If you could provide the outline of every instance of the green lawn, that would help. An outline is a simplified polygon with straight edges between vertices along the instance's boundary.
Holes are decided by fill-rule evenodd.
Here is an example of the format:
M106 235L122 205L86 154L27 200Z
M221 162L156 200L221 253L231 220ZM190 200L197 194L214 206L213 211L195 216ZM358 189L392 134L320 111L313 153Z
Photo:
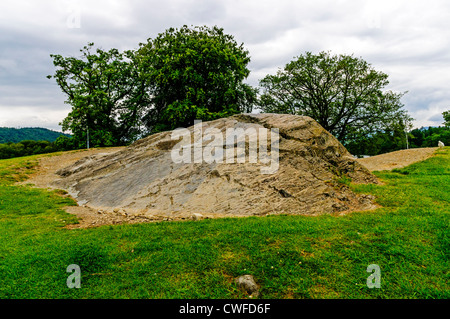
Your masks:
M0 161L0 298L247 298L232 280L239 275L252 274L261 286L261 298L450 298L450 263L450 147L438 151L435 157L400 170L375 173L384 181L384 185L351 185L356 191L375 194L383 207L375 211L354 213L343 216L277 216L106 226L96 228L70 230L63 227L67 224L76 222L76 218L61 209L66 205L76 205L72 200L50 191L14 185L15 181L24 180L36 164L36 156ZM66 267L75 263L81 267L81 289L68 289ZM381 288L369 289L366 284L369 264L378 264L381 270Z

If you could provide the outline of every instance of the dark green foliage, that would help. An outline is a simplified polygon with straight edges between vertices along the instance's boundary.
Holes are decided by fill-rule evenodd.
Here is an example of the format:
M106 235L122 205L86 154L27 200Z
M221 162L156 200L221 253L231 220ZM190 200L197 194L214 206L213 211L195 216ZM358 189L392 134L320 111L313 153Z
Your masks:
M450 128L450 110L448 111L443 112L443 115L442 113L445 123L444 121L444 125L448 128Z
M369 135L362 135L358 134L350 135L348 139L343 144L352 155L368 155L372 156L399 150L411 147L410 143L412 135L406 133L405 127L401 120L396 123L394 121L391 126L382 131L379 131ZM406 140L408 134L408 146Z
M79 146L79 142L76 138L72 137L60 136L54 143L57 149L61 151L75 150L77 149L84 148L84 146L80 147Z
M256 90L242 82L250 74L247 65L250 61L249 52L244 49L242 44L238 45L232 36L225 34L221 28L196 27L192 28L185 26L179 29L171 28L160 34L154 39L148 39L147 44L142 44L136 55L145 73L149 78L151 97L151 106L144 118L145 126L152 132L172 129L193 125L195 119L204 120L212 120L244 112L251 112L253 103L256 99Z
M25 156L41 154L50 153L61 151L65 151L78 149L78 144L74 138L62 134L52 142L45 140L24 140L17 143L8 142L6 143L0 144L0 159L5 159Z
M374 155L406 148L407 136L411 147L436 146L439 139L449 145L449 133L443 128L424 137L423 129L410 131L412 119L403 108L400 98L406 93L397 93L383 90L389 83L387 74L375 70L369 63L352 55L332 55L328 52L321 52L317 55L307 52L289 63L275 75L268 75L259 82L264 94L257 98L258 90L244 83L250 72L247 66L250 61L249 52L230 35L225 34L220 27L183 27L179 29L171 28L140 45L138 49L120 52L116 49L105 51L99 48L92 52L94 44L90 43L81 50L82 54L80 58L51 55L57 72L52 76L67 96L66 103L72 105L72 110L61 124L64 131L73 132L73 138L61 137L54 143L59 150L67 150L90 147L125 145L149 134L192 125L196 119L207 121L244 112L251 112L256 102L264 112L299 114L310 116L341 141L354 155ZM450 110L443 113L446 129L450 127Z
M145 90L146 84L139 71L139 67L133 61L133 51L127 51L122 53L115 49L107 51L100 49L91 52L94 44L90 43L81 50L82 54L81 58L69 57L63 57L59 55L51 55L54 64L57 69L53 77L67 97L66 103L72 105L72 110L61 124L63 131L71 131L79 148L86 147L89 133L89 146L96 147L105 146L124 145L134 140L142 133L140 129L140 120L144 106L148 104L147 97Z
M310 116L341 141L344 142L357 136L363 137L389 128L400 120L409 126L411 119L403 109L403 105L400 100L404 93L395 93L391 91L382 91L388 84L388 75L382 72L377 71L368 63L362 59L346 55L332 55L328 52L321 52L316 55L307 52L290 62L275 75L268 75L260 81L263 91L260 101L261 109L267 113L286 113Z
M54 131L44 128L22 128L18 129L14 128L0 127L0 144L5 143L10 143L8 142L17 143L25 140L40 141L46 141L53 142L60 136L71 136L69 135Z
M367 136L361 136L349 141L344 144L351 154L356 155L368 155L372 156L399 150L407 148L406 135L408 139L408 148L437 147L440 140L446 145L450 145L450 128L444 127L431 127L415 129L406 134L403 125L398 125L390 129Z
M47 153L57 152L58 150L57 146L53 143L46 141L36 141L27 140L17 143L10 143L0 144L0 159L3 159L17 157L32 155Z
M437 147L440 140L446 145L450 145L450 127L426 127L428 128L421 127L423 128L412 130L411 133L411 145L414 147Z
M250 74L247 65L250 60L248 52L229 35L223 34L223 29L203 27L189 28L185 26L180 29L170 29L141 45L139 50L120 52L116 49L105 51L99 48L92 52L94 44L90 43L81 50L82 54L80 58L51 55L56 71L53 77L67 97L66 103L72 105L72 110L61 124L64 131L72 131L74 138L72 147L80 148L89 146L93 147L125 145L147 134L193 124L194 120L211 120L243 112L250 112L256 97L256 90L241 82Z

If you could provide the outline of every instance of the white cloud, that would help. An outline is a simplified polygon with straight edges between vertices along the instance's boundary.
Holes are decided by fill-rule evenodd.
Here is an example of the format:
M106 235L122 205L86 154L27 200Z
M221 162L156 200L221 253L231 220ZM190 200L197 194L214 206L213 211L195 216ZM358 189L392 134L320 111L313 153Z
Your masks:
M34 106L19 106L9 107L0 106L0 127L43 127L57 131L61 131L61 127L57 124L69 113L65 110L57 110L42 108L40 108L38 112Z

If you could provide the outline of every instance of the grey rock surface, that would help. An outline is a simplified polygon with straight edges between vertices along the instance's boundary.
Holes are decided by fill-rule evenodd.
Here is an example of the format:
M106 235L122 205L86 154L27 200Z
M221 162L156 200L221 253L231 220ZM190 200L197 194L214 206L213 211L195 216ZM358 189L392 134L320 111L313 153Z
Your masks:
M78 201L89 207L107 212L119 207L129 214L144 215L154 219L189 219L196 212L204 217L245 216L273 214L320 214L371 209L375 207L372 201L354 193L341 180L346 177L356 183L378 183L377 179L347 151L341 143L315 121L308 117L282 114L242 114L201 124L204 133L210 127L225 134L227 128L279 129L279 168L272 174L260 173L269 164L260 162L228 163L224 162L178 163L174 162L172 154L174 147L182 145L192 148L194 141L172 140L172 131L158 133L137 141L130 146L113 153L93 155L82 159L69 166L58 171L59 178L53 182L52 186L66 190ZM204 141L200 146L203 152L209 144ZM187 128L194 137L194 126ZM247 140L245 155L249 153L249 144ZM274 151L269 148L266 156L271 156Z

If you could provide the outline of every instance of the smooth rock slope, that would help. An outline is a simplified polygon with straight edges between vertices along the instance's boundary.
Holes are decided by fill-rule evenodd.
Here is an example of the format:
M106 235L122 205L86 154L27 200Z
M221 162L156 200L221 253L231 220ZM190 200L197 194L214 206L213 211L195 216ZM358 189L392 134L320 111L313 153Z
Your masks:
M149 219L185 219L194 215L208 217L241 216L276 214L322 214L346 211L373 209L372 196L355 194L346 185L350 180L356 183L378 183L377 178L352 157L342 144L310 117L279 114L239 114L231 117L198 124L182 131L191 134L189 139L174 138L174 131L161 132L140 140L126 148L111 154L86 157L67 167L58 171L60 178L53 182L53 186L67 190L80 204L107 212L120 211L126 214L145 216ZM243 163L229 163L225 157L227 147L236 148L241 145L227 140L227 129L235 130L242 128L248 134L245 145L245 158L240 157ZM258 150L257 162L250 162L251 133L257 133L258 142L264 138L264 128L267 132L267 154ZM271 162L263 162L264 158L279 159L275 171L269 175L262 172L270 166ZM208 159L208 154L220 155L220 152L211 152L212 146L223 149L223 161ZM209 133L216 133L213 139L207 138L199 143L197 137ZM184 153L184 159L190 158L192 164L178 161ZM271 129L278 129L278 136L272 134ZM223 134L223 141L218 140L218 133Z

